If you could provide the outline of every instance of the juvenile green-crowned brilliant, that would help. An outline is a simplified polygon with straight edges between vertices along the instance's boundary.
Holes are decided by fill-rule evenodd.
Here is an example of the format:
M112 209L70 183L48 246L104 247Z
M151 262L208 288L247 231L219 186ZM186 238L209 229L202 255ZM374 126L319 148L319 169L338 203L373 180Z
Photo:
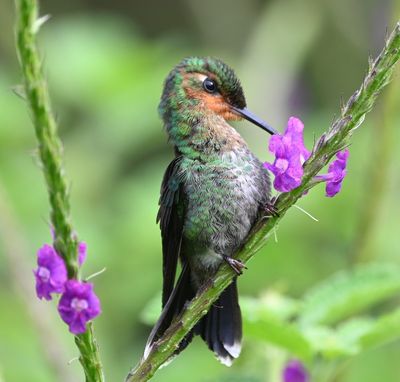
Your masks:
M232 69L222 62L212 58L191 57L184 60L173 69L166 79L159 110L171 142L174 146L175 158L167 168L162 184L158 218L161 227L163 250L163 294L162 299L163 311L148 340L145 357L187 302L193 298L198 289L216 270L223 261L227 262L238 275L244 265L231 257L242 244L254 223L268 204L270 196L270 183L267 171L249 149L246 143L234 128L230 126L229 121L245 118L272 134L276 132L248 111L241 84ZM242 334L241 318L235 277L234 282L224 291L208 313L179 345L176 354L187 346L194 334L199 334L222 363L229 365L240 355ZM182 271L175 285L175 279L178 257L182 264Z

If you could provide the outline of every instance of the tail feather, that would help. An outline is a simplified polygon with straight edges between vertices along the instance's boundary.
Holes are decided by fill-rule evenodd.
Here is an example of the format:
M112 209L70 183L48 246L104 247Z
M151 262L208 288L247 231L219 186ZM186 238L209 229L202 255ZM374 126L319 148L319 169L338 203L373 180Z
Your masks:
M235 358L239 356L241 350L242 324L240 308L238 302L236 278L223 292L218 299L212 306L207 314L203 317L192 331L188 333L179 345L178 349L174 352L174 356L178 354L188 346L192 339L194 334L200 335L222 364L230 366ZM143 358L147 357L154 344L164 333L170 325L175 316L181 312L185 304L195 296L195 291L192 286L189 266L185 265L172 293L163 310L160 317L149 336Z
M161 337L172 322L175 316L181 312L186 302L191 300L194 297L195 293L191 285L189 268L186 264L183 268L175 287L163 309L160 317L150 333L144 352L144 357L146 359L154 343ZM193 337L193 331L191 331L181 342L178 349L176 350L176 354L182 351L191 341Z
M238 294L236 280L224 291L219 300L219 304L223 307L224 311L220 313L220 338L226 350L236 359L239 355L241 350L242 328L242 321L240 307L238 301Z
M208 346L222 363L228 366L232 364L233 360L239 356L241 350L242 324L240 308L238 302L236 279L227 287L205 317L201 321L198 329L199 333Z

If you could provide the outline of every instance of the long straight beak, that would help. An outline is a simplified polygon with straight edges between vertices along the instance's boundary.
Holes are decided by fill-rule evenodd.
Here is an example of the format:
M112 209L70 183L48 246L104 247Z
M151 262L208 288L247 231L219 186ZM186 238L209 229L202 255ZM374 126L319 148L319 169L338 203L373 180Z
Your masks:
M265 131L272 135L277 134L279 134L275 129L270 126L265 122L256 116L252 113L246 108L241 109L233 106L230 107L237 113L247 120L263 129Z

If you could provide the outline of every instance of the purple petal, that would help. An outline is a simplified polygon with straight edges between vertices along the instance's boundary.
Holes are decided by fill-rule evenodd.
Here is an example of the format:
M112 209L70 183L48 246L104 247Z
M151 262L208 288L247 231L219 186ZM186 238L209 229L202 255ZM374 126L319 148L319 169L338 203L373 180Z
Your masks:
M38 270L34 271L34 272L36 283L36 285L35 285L37 297L41 299L50 300L52 299L51 294L53 291L50 286L46 283L43 282L38 274Z
M303 176L303 162L309 158L310 154L304 145L303 134L304 125L299 118L291 117L288 122L284 135L274 135L270 138L269 147L270 152L276 155L273 163L264 163L264 167L270 171L275 175L274 186L275 189L282 192L288 192L297 187L301 184L301 180Z
M279 157L281 157L285 155L285 147L283 143L283 136L277 135L272 135L269 142L269 151Z
M297 360L290 360L284 368L282 377L284 382L306 382L310 379L309 378L308 374L305 368L301 362Z
M279 175L279 170L274 166L275 165L268 162L266 162L263 164L264 168L265 168L272 172L275 175Z
M34 272L36 283L36 291L38 298L43 298L47 300L51 300L51 293L62 293L64 289L64 285L67 279L67 271L63 259L60 257L52 246L46 244L37 251L37 259L38 267Z
M300 156L302 165L309 157L310 153L306 148L304 144L304 140L303 135L304 125L301 120L295 117L290 117L288 121L287 128L285 132L284 137L288 139L288 145L295 147L300 151Z
M84 262L85 262L87 255L87 244L84 242L79 242L78 247L78 262L81 267Z
M326 197L332 197L339 193L341 189L342 182L345 177L347 172L346 169L347 164L347 160L349 156L349 150L347 149L337 153L336 158L329 166L328 170L328 174L324 175L320 175L316 178L322 179L327 181L326 186Z
M86 330L86 322L87 320L82 316L84 315L76 315L69 325L69 329L71 333L75 334L75 335L84 333Z
M301 183L301 179L292 177L287 173L285 173L276 176L274 182L274 188L279 191L282 192L288 192L298 187Z
M328 197L332 197L336 195L336 194L340 192L342 184L342 181L335 182L331 181L333 182L327 182L326 189L326 196Z
M288 168L289 166L289 162L287 159L283 158L277 158L275 162L275 167L280 173L284 173Z
M81 282L76 280L68 280L65 286L65 290L59 302L58 309L60 315L64 322L68 324L70 331L74 334L80 334L86 332L86 323L97 316L101 313L100 301L93 291L93 284Z
M336 154L338 159L344 161L346 163L349 156L349 149L344 149L346 150L341 151Z

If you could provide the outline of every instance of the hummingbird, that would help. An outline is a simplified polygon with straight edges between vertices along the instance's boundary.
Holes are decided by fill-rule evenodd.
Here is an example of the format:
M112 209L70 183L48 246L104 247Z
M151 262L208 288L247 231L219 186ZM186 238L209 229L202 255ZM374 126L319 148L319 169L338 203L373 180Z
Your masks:
M241 274L244 264L232 257L244 242L251 228L269 204L271 184L267 170L251 151L242 137L228 122L246 119L271 134L277 134L275 130L248 110L241 83L232 69L220 60L209 57L190 57L184 59L172 69L165 81L159 108L159 112L170 141L174 148L175 157L166 169L162 183L157 221L160 225L162 241L163 265L162 313L149 336L144 356L146 358L153 346L188 302L193 298L198 290L216 271L223 262L227 263L236 274L234 280L223 292L207 313L184 339L174 353L176 355L186 347L195 335L199 335L222 363L229 367L241 352L242 326L241 312L238 301L237 276ZM180 274L175 283L179 260L181 264Z

